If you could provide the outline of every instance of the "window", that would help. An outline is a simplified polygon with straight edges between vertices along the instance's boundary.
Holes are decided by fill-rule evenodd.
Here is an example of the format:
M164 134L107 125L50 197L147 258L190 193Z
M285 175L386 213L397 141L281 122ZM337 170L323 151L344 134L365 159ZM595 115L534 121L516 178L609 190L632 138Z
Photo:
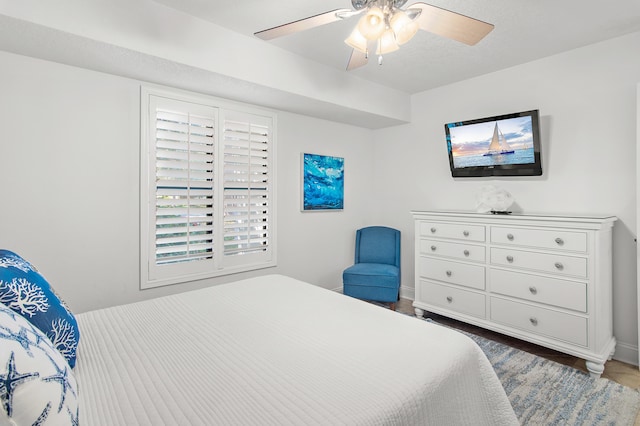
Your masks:
M141 181L141 288L149 288L267 267L275 265L274 199L275 175L273 166L275 115L271 112L210 97L186 95L159 89L143 88L141 107L142 130Z

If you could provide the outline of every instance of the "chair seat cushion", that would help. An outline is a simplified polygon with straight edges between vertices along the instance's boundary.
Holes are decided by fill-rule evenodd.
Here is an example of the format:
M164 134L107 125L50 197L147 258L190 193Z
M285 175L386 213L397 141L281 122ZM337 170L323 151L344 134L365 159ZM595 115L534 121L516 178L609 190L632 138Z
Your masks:
M358 263L344 270L343 275L343 283L346 285L358 285L380 287L386 287L397 288L399 285L400 269L394 265L384 264L362 263Z

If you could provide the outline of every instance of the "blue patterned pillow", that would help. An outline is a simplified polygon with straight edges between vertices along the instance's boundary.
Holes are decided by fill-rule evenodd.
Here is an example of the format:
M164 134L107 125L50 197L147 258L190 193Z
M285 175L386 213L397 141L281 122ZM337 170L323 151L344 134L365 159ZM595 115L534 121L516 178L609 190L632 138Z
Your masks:
M71 367L75 367L76 351L80 335L76 319L48 282L37 271L31 264L18 255L8 250L0 250L0 302L21 315L38 328L50 339L54 346L65 358Z
M53 346L51 342L42 332L23 317L0 303L0 425L78 425L78 392L77 383L73 372L64 358Z

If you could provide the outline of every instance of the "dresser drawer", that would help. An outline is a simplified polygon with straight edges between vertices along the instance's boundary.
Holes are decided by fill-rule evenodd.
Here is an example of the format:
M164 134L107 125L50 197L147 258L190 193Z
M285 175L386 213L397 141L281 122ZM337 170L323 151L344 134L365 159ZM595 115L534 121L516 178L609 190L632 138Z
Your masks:
M511 249L491 248L490 258L492 264L523 268L556 274L583 278L587 278L587 258L575 257L556 254L540 253Z
M485 318L486 314L485 309L485 297L483 294L420 280L420 287L421 301L450 310L470 315L481 318Z
M485 246L480 246L434 240L420 240L420 253L425 254L454 258L479 262L485 262Z
M583 252L587 252L587 234L584 232L575 232L539 229L527 229L500 227L492 227L490 233L491 243L532 247L546 249L552 249L568 251Z
M491 297L491 320L506 325L539 335L547 336L556 339L585 347L588 345L587 332L588 323L586 318L579 316L512 301Z
M473 265L450 261L436 259L424 257L420 257L420 276L426 278L469 287L481 290L485 290L485 270L484 266Z
M454 223L449 223L427 222L424 221L420 223L420 235L428 237L447 238L471 241L480 242L485 242L485 226Z
M489 269L489 279L491 292L522 299L582 312L587 312L587 284L583 282L577 282L535 275L497 269Z

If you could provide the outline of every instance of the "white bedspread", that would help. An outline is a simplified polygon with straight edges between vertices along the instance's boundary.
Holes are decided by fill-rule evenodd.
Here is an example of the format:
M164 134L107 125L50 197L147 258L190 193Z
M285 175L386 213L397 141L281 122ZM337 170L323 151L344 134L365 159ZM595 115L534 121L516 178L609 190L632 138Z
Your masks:
M271 275L162 298L80 314L78 318L81 334L76 371L80 392L80 424L88 426L107 425L444 425L512 425L517 421L501 385L487 359L477 345L460 333L372 305L282 275Z

